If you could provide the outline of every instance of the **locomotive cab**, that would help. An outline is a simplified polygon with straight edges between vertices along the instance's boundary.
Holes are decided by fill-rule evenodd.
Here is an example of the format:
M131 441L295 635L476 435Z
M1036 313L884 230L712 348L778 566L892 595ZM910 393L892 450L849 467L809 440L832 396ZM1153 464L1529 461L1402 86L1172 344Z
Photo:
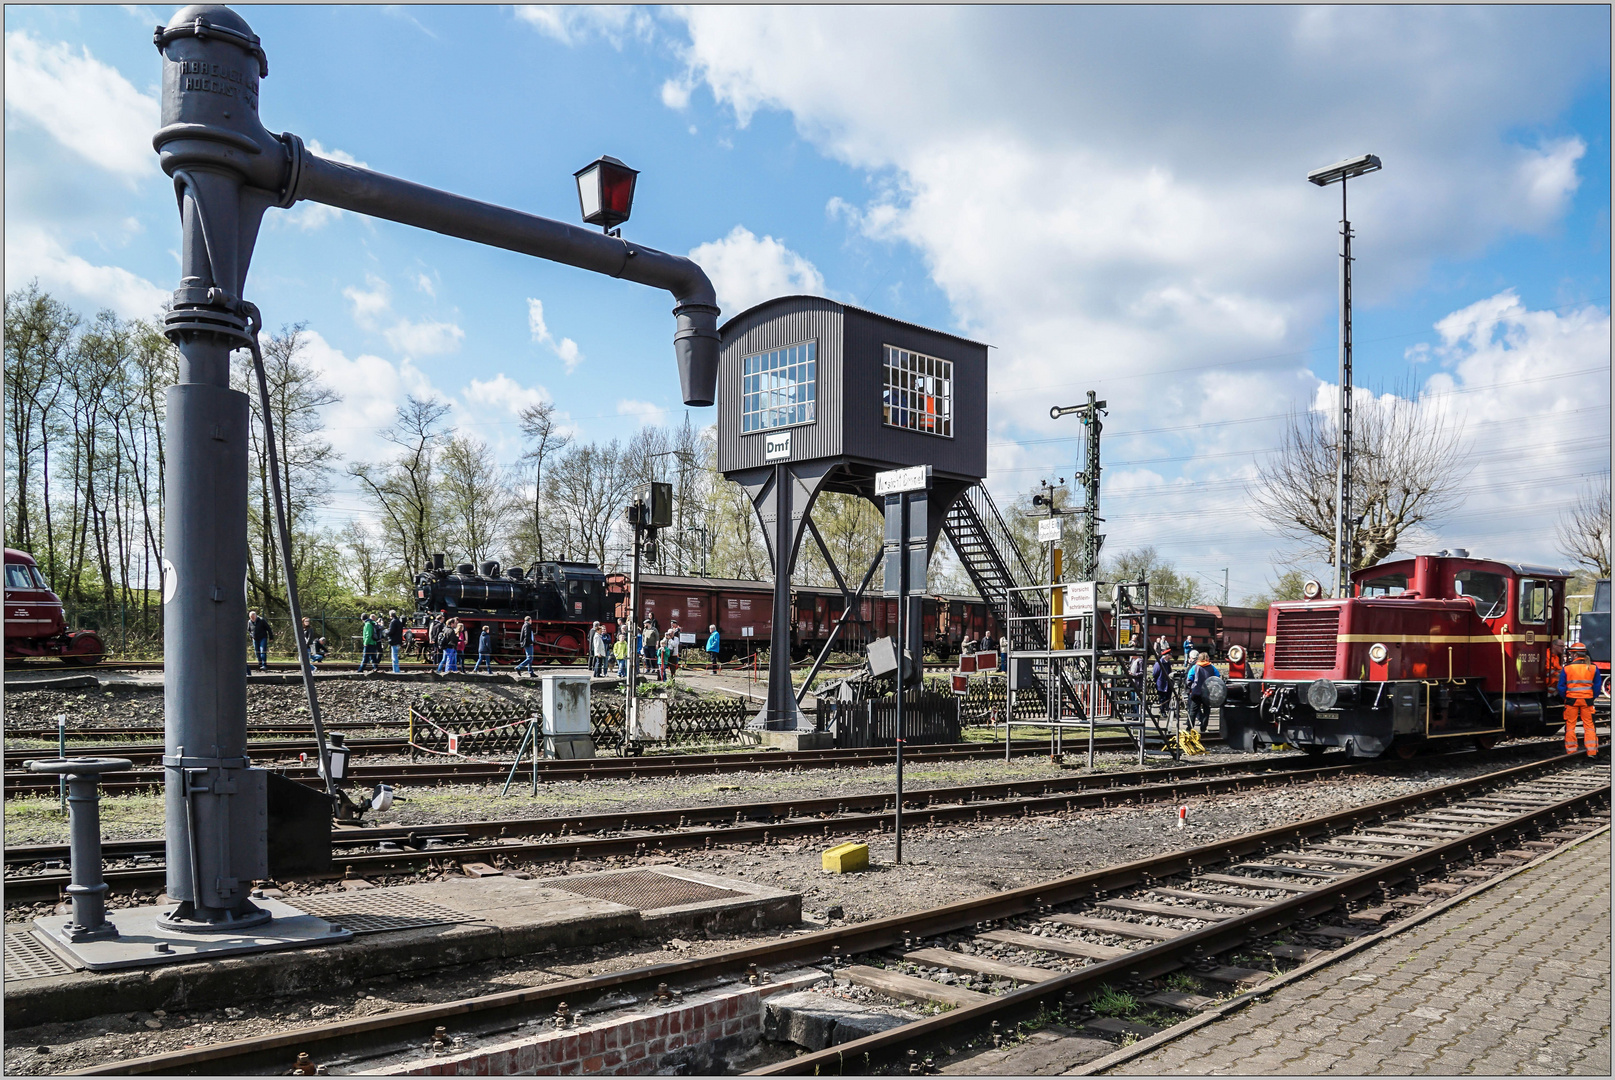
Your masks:
M1548 687L1550 646L1564 634L1564 570L1468 557L1468 552L1444 552L1383 563L1356 573L1352 597L1277 603L1269 610L1266 669L1260 678L1232 681L1222 720L1228 744L1251 750L1255 745L1284 743L1317 753L1333 745L1361 757L1374 757L1392 748L1404 756L1428 742L1464 738L1487 746L1503 735L1532 733L1555 718Z

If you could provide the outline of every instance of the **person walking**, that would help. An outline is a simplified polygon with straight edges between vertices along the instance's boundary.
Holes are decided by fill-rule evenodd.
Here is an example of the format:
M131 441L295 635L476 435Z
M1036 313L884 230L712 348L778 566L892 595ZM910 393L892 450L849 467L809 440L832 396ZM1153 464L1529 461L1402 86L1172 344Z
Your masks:
M1140 698L1140 710L1141 716L1146 707L1145 663L1142 655L1135 655L1130 661L1127 669L1130 681Z
M1009 650L1009 639L1006 633L999 638L999 658L998 665L999 671L1007 671L1007 654Z
M719 656L721 649L721 639L716 624L710 624L709 633L705 646L705 651L707 652L710 666L710 673L716 675L719 671Z
M473 667L473 673L483 669L486 664L486 674L492 674L493 643L493 636L491 624L484 622L481 627L478 637L478 658Z
M1582 724L1582 742L1589 757L1597 757L1599 750L1592 700L1605 691L1605 675L1590 661L1587 646L1580 641L1569 645L1569 658L1560 671L1557 687L1565 702L1565 751L1568 756L1578 751L1576 727L1578 717Z
M443 624L438 643L441 653L441 657L437 671L444 674L457 670L456 656L458 644L458 636L452 620L447 620Z
M311 670L317 670L316 663L323 659L323 650L318 650L318 641L309 616L302 616L301 621L301 636L306 651L309 657Z
M1173 664L1170 648L1166 647L1159 652L1151 672L1157 694L1157 703L1163 719L1169 712L1173 686Z
M1209 724L1210 704L1205 694L1205 684L1212 677L1220 677L1218 670L1211 664L1209 654L1198 654L1193 667L1187 673L1190 701L1190 723L1204 735Z
M630 647L627 633L619 633L613 644L613 657L616 662L617 678L625 680L627 676L628 659L630 654Z
M596 677L604 677L606 673L606 660L608 655L604 629L597 621L591 632L591 674Z
M457 618L453 621L456 632L456 642L455 671L463 671L463 657L467 651L469 632L467 627L463 621Z
M514 670L517 674L525 671L530 678L534 677L532 667L534 661L535 637L532 616L525 616L519 633L519 644L523 651L525 657L516 666Z
M648 679L655 668L655 660L657 639L653 628L648 622L642 629L640 644L640 652L643 668Z
M379 671L379 637L378 628L371 613L366 613L363 618L361 629L361 640L362 646L361 661L357 671L364 674L367 664L373 665L374 670Z
M1183 646L1183 650L1186 658L1191 656L1191 654L1195 652L1194 643L1191 635L1186 630Z
M400 660L401 651L404 641L404 625L396 610L390 610L386 636L390 648L393 673L401 673Z
M260 671L268 672L267 661L268 645L274 636L272 629L267 619L263 618L255 609L248 612L248 625Z

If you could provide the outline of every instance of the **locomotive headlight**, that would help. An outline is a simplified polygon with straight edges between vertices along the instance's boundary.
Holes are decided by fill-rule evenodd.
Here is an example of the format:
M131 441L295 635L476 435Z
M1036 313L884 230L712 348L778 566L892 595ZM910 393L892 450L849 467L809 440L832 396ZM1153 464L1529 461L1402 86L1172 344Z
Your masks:
M1227 657L1230 662L1235 663L1239 663L1243 661L1245 657L1245 651L1242 646L1234 645L1227 650Z
M1374 643L1367 652L1371 660L1376 663L1384 663L1388 656L1388 649L1383 643Z
M1304 583L1303 590L1303 595L1306 600L1315 600L1322 594L1322 584L1314 580L1309 579Z

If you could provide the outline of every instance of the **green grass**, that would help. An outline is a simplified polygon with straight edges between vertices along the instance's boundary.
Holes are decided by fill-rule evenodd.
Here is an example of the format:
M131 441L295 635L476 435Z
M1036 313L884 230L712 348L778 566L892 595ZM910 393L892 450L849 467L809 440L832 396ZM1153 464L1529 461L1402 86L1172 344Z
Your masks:
M1199 988L1199 984L1191 977L1181 972L1173 972L1163 977L1161 981L1164 986L1170 990L1187 993L1196 992Z
M33 844L62 844L68 841L68 822L61 810L58 797L53 794L49 796L24 796L7 799L5 806L6 841L8 845ZM164 835L164 793L153 792L103 797L99 803L103 839L151 838Z
M1106 985L1102 985L1098 993L1089 1004L1099 1016L1130 1017L1138 1013L1140 1007L1137 999L1132 994L1116 990Z

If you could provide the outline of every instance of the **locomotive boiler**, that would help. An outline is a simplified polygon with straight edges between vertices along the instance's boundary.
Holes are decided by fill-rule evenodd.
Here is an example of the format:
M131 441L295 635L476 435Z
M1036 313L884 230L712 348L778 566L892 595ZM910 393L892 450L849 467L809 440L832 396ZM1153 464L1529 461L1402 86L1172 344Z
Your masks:
M1228 744L1247 750L1261 744L1286 743L1312 753L1339 746L1355 757L1374 757L1389 751L1410 757L1420 746L1438 741L1469 740L1486 748L1503 736L1537 733L1560 718L1562 705L1552 699L1548 659L1551 644L1564 635L1565 570L1475 558L1460 550L1391 561L1357 572L1349 599L1321 598L1315 583L1309 585L1310 600L1272 604L1267 622L1267 664L1260 679L1230 680L1221 719Z
M442 555L434 555L432 565L417 573L413 583L417 611L404 638L413 655L435 660L437 643L429 641L428 626L438 613L463 622L473 650L483 624L493 628L495 660L509 661L523 654L518 641L524 617L534 619L535 662L570 662L585 657L590 626L596 621L608 624L612 619L602 571L595 564L578 562L543 562L526 569L517 566L502 570L498 562L462 563L447 569Z

